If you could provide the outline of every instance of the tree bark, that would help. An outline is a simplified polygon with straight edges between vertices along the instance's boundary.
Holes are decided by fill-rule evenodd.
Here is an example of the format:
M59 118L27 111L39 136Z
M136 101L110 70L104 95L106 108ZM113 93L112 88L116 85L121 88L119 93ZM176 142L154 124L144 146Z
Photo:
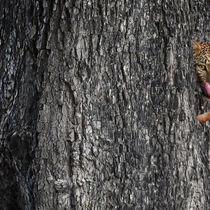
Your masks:
M12 1L2 0L0 6L0 88L0 209L50 210L55 209L147 209L204 210L210 209L209 200L209 123L201 124L196 119L196 115L208 110L208 107L203 108L204 101L196 84L196 76L193 61L192 40L203 41L210 41L209 24L210 19L209 10L210 6L208 1L167 0L159 1L136 0L130 1L89 0L23 1Z

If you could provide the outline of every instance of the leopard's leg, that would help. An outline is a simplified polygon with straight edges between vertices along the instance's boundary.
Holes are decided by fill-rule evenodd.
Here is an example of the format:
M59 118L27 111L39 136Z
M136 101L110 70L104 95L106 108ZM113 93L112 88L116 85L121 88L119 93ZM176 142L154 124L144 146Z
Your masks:
M210 111L208 112L197 116L197 118L200 122L204 123L209 120L210 120Z

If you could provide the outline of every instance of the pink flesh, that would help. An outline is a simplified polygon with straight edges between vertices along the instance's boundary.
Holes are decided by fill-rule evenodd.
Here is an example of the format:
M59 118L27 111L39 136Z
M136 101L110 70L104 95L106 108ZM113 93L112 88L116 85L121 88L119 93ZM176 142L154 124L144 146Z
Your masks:
M205 88L206 95L209 97L210 97L210 84L206 82L205 85L204 89Z

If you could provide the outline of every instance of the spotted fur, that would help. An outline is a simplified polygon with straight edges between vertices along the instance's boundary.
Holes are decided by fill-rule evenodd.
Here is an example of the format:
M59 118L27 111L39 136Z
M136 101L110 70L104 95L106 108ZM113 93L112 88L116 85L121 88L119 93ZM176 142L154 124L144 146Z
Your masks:
M210 99L209 89L210 81L210 42L202 42L200 43L196 41L193 41L193 52L194 62L196 66L196 70L200 83L202 89L205 96L209 99ZM210 120L210 111L208 112L197 116L197 118L200 122L204 123L209 120Z
M193 51L194 62L196 66L196 68L197 74L201 83L201 87L202 86L207 82L210 83L210 42L201 42L193 41L193 47L194 53Z

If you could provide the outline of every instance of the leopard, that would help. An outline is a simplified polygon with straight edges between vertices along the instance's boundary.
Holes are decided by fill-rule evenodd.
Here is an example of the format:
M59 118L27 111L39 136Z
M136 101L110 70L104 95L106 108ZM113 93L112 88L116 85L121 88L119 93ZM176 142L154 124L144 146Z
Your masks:
M193 56L196 70L200 86L204 95L207 99L210 99L210 42L198 42L194 40L193 43ZM201 122L205 122L209 120L210 120L210 111L208 112L197 116L197 119Z

